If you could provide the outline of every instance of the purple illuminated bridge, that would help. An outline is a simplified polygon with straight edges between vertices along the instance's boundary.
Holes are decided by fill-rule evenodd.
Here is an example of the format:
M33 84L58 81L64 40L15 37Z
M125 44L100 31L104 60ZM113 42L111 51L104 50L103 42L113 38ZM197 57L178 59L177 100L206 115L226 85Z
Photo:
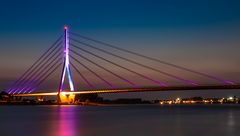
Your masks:
M119 93L132 92L155 91L179 91L188 90L221 89L240 89L240 84L208 73L201 72L154 58L125 49L119 47L114 45L87 37L76 33L70 32L67 26L65 26L63 36L61 36L40 56L38 60L27 69L25 73L21 76L6 90L10 95L17 96L47 96L54 95L58 96L59 103L65 99L68 101L73 98L75 94L98 93ZM159 68L154 67L141 61L134 59L132 59L138 57L160 65L164 65L176 70L201 77L201 79L206 80L213 81L213 83L205 84L195 80L180 76ZM61 73L59 81L59 88L51 92L39 91L43 83L57 72L60 68ZM178 85L174 85L161 78L153 77L142 71L149 71L160 77L165 77L179 83ZM132 75L133 79L115 70L119 69L128 75ZM136 78L144 82L138 84ZM66 83L69 85L69 89L63 89L66 87ZM126 57L125 53L132 57L134 58ZM101 84L101 88L100 88L95 84ZM74 82L74 76L78 76ZM141 84L149 82L149 85ZM71 72L71 67L75 71ZM103 75L104 72L107 75ZM66 79L68 82L65 83Z

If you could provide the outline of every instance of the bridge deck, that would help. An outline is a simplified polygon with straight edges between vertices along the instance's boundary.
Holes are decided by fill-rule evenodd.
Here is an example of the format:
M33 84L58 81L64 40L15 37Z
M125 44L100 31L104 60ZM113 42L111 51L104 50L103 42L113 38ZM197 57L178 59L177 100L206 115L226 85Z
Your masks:
M99 93L118 93L131 92L135 92L158 91L177 91L194 90L214 90L219 89L217 90L228 89L240 89L240 85L230 85L216 86L212 85L214 86L183 86L167 87L163 87L145 88L136 88L122 89L98 90L87 90L75 91L71 92L69 91L65 92L61 92L61 94L82 94ZM16 94L12 96L24 96L22 97L29 96L55 96L59 93L55 92L48 92L50 93L44 92L45 93L38 92L40 93L24 94Z

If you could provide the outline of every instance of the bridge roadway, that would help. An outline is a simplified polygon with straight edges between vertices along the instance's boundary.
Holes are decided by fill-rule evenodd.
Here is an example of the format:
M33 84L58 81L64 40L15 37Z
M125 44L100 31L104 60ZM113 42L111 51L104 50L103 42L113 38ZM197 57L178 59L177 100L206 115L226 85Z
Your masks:
M165 87L158 87L140 88L129 88L121 89L114 89L90 90L72 91L65 91L60 93L64 95L75 94L83 94L100 93L118 93L135 92L143 92L150 91L148 92L159 91L179 91L196 90L221 90L228 89L226 90L233 89L239 89L240 91L240 84L238 85L226 85L218 86L214 85L208 86L183 86ZM58 92L35 92L37 93L25 94L14 94L13 96L31 97L32 96L54 96L58 95Z

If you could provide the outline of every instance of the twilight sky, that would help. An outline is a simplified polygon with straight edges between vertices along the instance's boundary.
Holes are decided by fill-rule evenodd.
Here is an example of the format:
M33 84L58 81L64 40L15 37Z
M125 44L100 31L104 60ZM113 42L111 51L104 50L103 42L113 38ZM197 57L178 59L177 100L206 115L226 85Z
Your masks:
M18 77L54 42L57 37L63 33L63 27L66 23L74 33L78 33L122 47L131 50L199 71L209 73L232 80L236 82L240 82L240 60L239 48L240 40L240 1L238 0L172 0L74 0L34 0L36 1L28 0L1 0L0 9L0 14L1 18L0 25L0 64L0 89L6 88L12 81ZM164 78L153 73L139 69L139 71L157 78ZM179 72L178 74L189 78L199 80L193 75ZM169 72L175 73L166 67L153 64L153 65ZM162 79L174 84L175 82L169 79ZM204 82L208 82L208 80L198 79ZM129 66L131 69L135 66ZM137 57L136 60L141 60Z

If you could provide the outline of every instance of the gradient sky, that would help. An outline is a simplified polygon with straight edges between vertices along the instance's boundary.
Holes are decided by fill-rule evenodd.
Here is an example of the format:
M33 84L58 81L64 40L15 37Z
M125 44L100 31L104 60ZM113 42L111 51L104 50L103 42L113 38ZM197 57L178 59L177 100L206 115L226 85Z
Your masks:
M63 27L66 23L70 27L71 31L92 37L110 43L163 60L194 69L200 71L206 72L238 82L240 81L240 60L239 48L240 38L240 1L238 0L173 0L131 0L69 0L65 1L57 0L38 0L34 1L30 0L1 0L0 9L0 14L1 18L0 25L1 26L0 33L0 64L0 89L4 89L38 58L54 41L58 36L62 34ZM151 73L145 72L146 73L151 75Z

